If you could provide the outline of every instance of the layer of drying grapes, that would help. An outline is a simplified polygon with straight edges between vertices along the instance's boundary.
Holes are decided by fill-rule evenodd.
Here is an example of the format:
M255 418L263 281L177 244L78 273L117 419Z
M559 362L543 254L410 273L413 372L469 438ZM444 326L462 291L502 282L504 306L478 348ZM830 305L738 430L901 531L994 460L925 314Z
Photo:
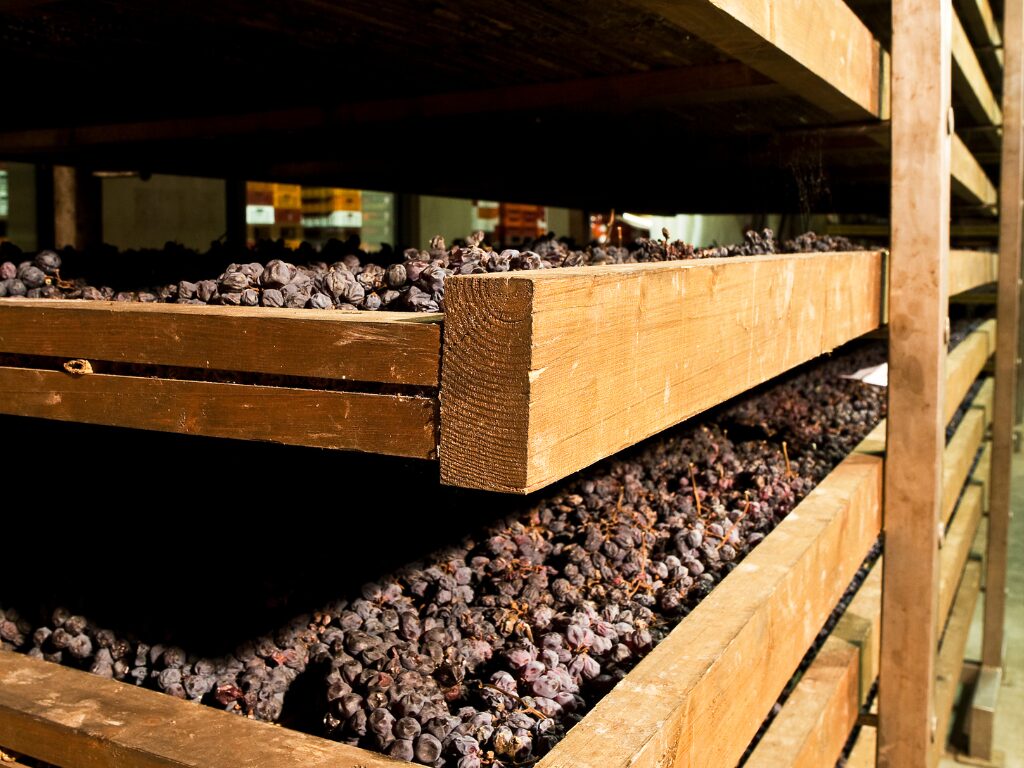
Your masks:
M462 767L526 765L542 756L737 565L884 415L886 390L839 377L885 358L883 345L870 345L820 361L711 414L703 424L675 429L573 477L501 520L355 591L337 585L338 599L220 657L201 657L175 645L145 642L57 607L8 609L0 617L3 647L266 721L293 724L293 708L316 710L314 733L423 764ZM806 425L806 410L816 413L813 426Z
M577 266L771 254L775 253L854 250L859 248L844 238L806 234L780 244L768 228L761 233L750 231L741 245L700 249L680 241L641 239L633 247L593 246L581 250L551 238L535 242L532 250L493 250L483 245L482 232L470 237L465 245L446 246L443 239L435 236L426 250L409 249L400 254L389 252L372 256L357 249L329 244L319 253L308 246L293 252L269 243L243 255L259 259L248 263L229 263L220 274L209 274L211 264L218 264L224 253L213 253L204 270L202 257L178 247L167 247L177 264L175 275L191 274L191 281L167 277L166 257L145 252L124 254L104 252L85 258L73 251L43 251L24 261L21 252L12 246L0 252L0 297L51 298L322 309L443 312L446 281L451 276ZM140 282L117 288L125 275L140 274L137 262L159 262L160 266L148 273L151 287L139 289ZM97 287L89 279L102 281Z

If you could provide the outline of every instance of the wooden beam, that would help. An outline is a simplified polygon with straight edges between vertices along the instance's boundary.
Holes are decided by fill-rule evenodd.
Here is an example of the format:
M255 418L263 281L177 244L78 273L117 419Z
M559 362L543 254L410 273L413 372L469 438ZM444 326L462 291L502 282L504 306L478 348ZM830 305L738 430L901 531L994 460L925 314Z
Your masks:
M888 109L883 100L882 75L886 54L867 28L846 4L838 0L775 0L769 3L752 0L633 0L633 4L689 31L798 94L838 120L858 120L881 117Z
M990 343L988 333L980 329L968 335L947 357L946 393L943 414L946 424L950 421L974 382L981 373L990 355L989 347Z
M745 764L751 768L817 768L834 765L841 753L859 714L859 669L860 655L857 647L833 636L828 638Z
M878 327L881 314L882 253L866 252L773 256L594 267L457 277L447 284L441 395L442 408L441 465L443 483L517 493L531 492L721 402L792 367ZM475 395L467 398L465 382L474 382Z
M877 728L869 726L863 726L860 731L846 763L846 768L875 768L876 764L877 738Z
M865 704L879 672L883 560L879 559L875 564L837 623L832 635L856 646L860 649L860 681L859 704Z
M984 438L984 414L981 410L971 409L965 416L945 449L942 462L943 494L941 512L941 522L944 527L948 525L956 506L957 500L968 478L975 458Z
M319 312L302 309L197 306L180 304L0 299L0 352L227 371L437 387L440 379L441 315L397 312L373 313Z
M981 409L985 416L985 426L987 430L993 422L994 394L994 379L991 377L985 377L979 390L978 393L972 401L971 407Z
M366 768L399 768L408 764L344 744L246 718L163 694L15 653L0 653L0 742L18 752L55 765L82 768L112 768L129 765L135 768L246 768L253 766L272 766L276 768L328 768L357 765Z
M966 490L944 539L940 555L939 614L940 624L945 624L951 609L956 590L964 571L981 517L982 495L980 487L971 484Z
M735 765L871 547L878 531L881 484L881 459L857 455L846 458L741 564L623 680L543 759L544 768L645 768L696 765ZM728 724L729 738L723 738L722 724Z
M878 765L884 768L915 768L929 765L934 723L934 674L937 636L939 515L942 502L942 457L945 427L942 413L945 400L946 346L944 336L947 314L952 125L950 121L952 5L941 0L892 0L893 62L891 141L892 149L889 375L884 530L887 551L899 557L885 557L879 690Z
M978 123L996 126L1003 124L1001 110L978 60L973 47L956 13L953 13L952 45L953 65L952 75L954 91L964 103L972 119Z
M952 141L951 169L952 177L952 192L959 198L984 207L994 206L997 201L997 193L995 187L988 178L984 170L963 142L957 135L953 134Z
M970 482L977 484L982 490L982 509L984 514L989 514L990 508L991 472L991 452L992 450L991 441L986 441L983 447L982 454L975 469L970 478Z
M1001 667L1004 632L1011 491L1013 429L1016 418L1015 398L1018 369L1018 334L1020 318L1021 209L1024 184L1024 153L1022 149L1022 108L1024 101L1024 6L1022 0L1006 0L1004 20L1005 63L1003 97L1004 129L1001 187L998 296L997 313L998 320L992 444L990 505L984 629L982 663L990 668Z
M979 563L972 561L966 565L943 636L936 666L935 700L934 705L937 715L936 740L929 748L932 762L936 763L945 749L956 691L959 684L967 639L980 588L981 568Z
M979 55L992 82L998 82L1002 79L1003 65L1002 37L990 4L987 0L958 0L956 8L976 50Z
M55 166L53 170L54 182L54 229L55 247L71 246L80 250L98 244L101 239L101 191L99 180L83 169L66 166Z
M977 682L972 691L968 729L969 733L969 753L971 757L981 760L992 760L995 756L994 744L995 716L1002 679L1002 668L982 666Z
M966 250L950 250L949 279L949 293L951 297L972 289L995 282L997 278L998 256L995 252Z
M0 367L0 412L4 414L179 433L368 452L415 458L436 458L437 401L433 398L370 394L98 374L76 376L49 370Z

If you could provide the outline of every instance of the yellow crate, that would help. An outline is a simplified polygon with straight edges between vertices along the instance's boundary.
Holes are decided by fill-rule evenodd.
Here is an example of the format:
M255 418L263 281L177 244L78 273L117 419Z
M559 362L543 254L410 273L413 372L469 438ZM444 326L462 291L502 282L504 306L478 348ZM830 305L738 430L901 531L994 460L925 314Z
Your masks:
M302 187L298 185L273 184L273 204L275 208L297 209L302 207Z

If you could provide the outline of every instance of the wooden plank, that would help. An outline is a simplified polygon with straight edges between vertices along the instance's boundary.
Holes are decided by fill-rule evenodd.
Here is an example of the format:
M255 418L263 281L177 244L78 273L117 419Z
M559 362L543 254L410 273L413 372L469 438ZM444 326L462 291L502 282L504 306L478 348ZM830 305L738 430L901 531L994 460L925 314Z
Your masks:
M948 354L946 367L947 371L945 399L943 417L947 424L953 417L973 383L981 373L989 357L989 335L983 330L979 329L968 335L953 351Z
M634 0L633 4L687 30L791 90L839 120L860 120L879 117L888 110L882 99L881 75L885 53L876 39L847 5L839 0L774 0L770 3L748 0Z
M859 652L857 647L831 636L826 641L777 716L745 764L750 768L817 768L834 765L841 753L859 714Z
M957 11L992 83L1002 80L1003 64L1002 37L990 4L987 0L959 0L956 4Z
M163 694L7 651L0 654L0 742L18 752L55 765L71 768L201 768L247 768L261 765L270 768L356 766L367 768L398 768L404 764L369 751L249 719Z
M992 448L990 440L985 442L982 454L975 469L970 478L970 482L977 484L982 488L982 512L987 515L990 511L991 469L991 462Z
M832 635L856 646L860 649L860 668L859 677L860 683L859 700L860 704L866 703L871 688L879 674L882 584L883 563L881 558L874 566L834 628Z
M994 379L991 377L985 377L976 397L972 400L971 407L980 409L984 415L984 422L986 429L991 426L993 421L994 407Z
M936 665L935 700L934 705L937 717L936 740L929 748L935 763L945 749L954 702L964 660L964 654L970 627L980 588L981 568L979 563L972 561L967 564L955 597L952 610L944 631Z
M970 203L986 207L995 206L997 199L996 189L979 163L957 134L953 134L951 160L952 191L955 196Z
M846 763L846 768L875 768L876 764L877 736L877 729L870 726L863 726L860 731Z
M892 232L889 265L889 392L884 523L886 550L899 556L885 558L879 688L878 764L884 768L923 766L931 748L934 710L933 694L937 620L939 517L942 501L943 406L945 399L949 231L952 140L950 118L952 5L941 0L892 0L891 226Z
M992 760L994 756L994 748L995 715L1002 678L1002 669L982 666L977 682L973 688L968 722L969 736L969 753L971 757L983 760Z
M886 448L886 420L883 418L855 448L855 452L871 455L884 456Z
M984 414L979 410L969 410L946 447L942 458L942 495L941 520L944 526L948 524L956 505L957 499L970 473L974 459L984 438Z
M436 387L440 377L440 314L415 318L416 313L351 313L295 309L255 308L107 302L0 299L0 352L183 367Z
M83 169L68 166L58 165L53 168L54 219L54 233L55 243L40 243L40 246L57 245L55 247L72 246L80 250L97 244L100 239L101 216L100 209L101 205L99 180Z
M879 530L882 464L878 458L854 454L842 462L741 564L564 738L540 764L545 768L637 768L735 765L868 552Z
M991 89L970 41L957 14L954 12L952 33L953 77L953 88L976 123L997 126L1002 124L1002 115L998 102Z
M956 590L969 557L981 517L982 497L981 488L972 484L966 490L944 539L940 555L939 612L939 624L944 624L949 615Z
M368 452L416 458L435 458L437 401L433 398L300 389L95 374L79 376L48 370L0 367L0 413L13 415L199 435Z
M447 288L441 395L442 410L441 471L445 484L529 493L879 326L881 307L882 254L866 252L773 256L562 269L453 278ZM475 396L465 395L472 384Z
M1013 432L1016 416L1015 396L1017 391L1019 310L1021 266L1021 202L1024 185L1024 153L1022 147L1024 92L1024 5L1021 0L1006 0L1004 16L1004 39L1005 61L1003 94L1004 136L1002 145L999 268L997 315L998 319L992 443L991 478L985 611L982 664L991 667L1001 667L1004 632L1011 491Z
M964 292L997 281L998 256L995 252L964 250L951 250L949 266L949 293L951 297Z

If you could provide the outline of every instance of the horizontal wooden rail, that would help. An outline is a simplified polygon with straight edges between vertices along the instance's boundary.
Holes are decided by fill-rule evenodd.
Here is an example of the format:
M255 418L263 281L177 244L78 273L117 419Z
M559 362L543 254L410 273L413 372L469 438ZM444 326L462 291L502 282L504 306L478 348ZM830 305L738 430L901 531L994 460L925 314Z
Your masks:
M944 539L940 555L939 604L939 621L942 626L949 616L956 590L969 557L982 514L982 490L976 485L970 485L966 489Z
M988 0L958 0L955 7L975 48L986 67L987 73L994 82L1001 81L1003 60L1002 43L1002 36Z
M988 178L984 170L959 136L953 133L951 145L951 167L952 191L955 196L972 204L988 208L996 206L997 201L997 190Z
M544 768L611 768L696 765L734 765L764 719L875 540L880 527L881 459L855 454L842 462L739 566L560 742L540 764ZM735 695L740 679L744 695Z
M949 262L949 295L952 297L981 286L996 282L997 277L998 254L994 252L966 250L951 250Z
M989 510L989 498L991 470L991 466L992 446L991 441L986 441L983 447L982 454L974 471L971 476L970 481L978 485L982 490L982 510L984 514L988 514Z
M415 458L436 457L437 402L435 398L371 394L99 374L76 376L56 371L0 366L0 413L83 423L378 453Z
M875 768L876 764L877 738L877 729L872 726L863 726L860 731L847 760L846 768Z
M834 628L832 635L856 646L860 649L860 680L859 701L862 706L867 701L872 685L878 676L880 656L880 625L883 560L881 557L874 565Z
M952 71L954 92L958 95L966 107L973 120L977 123L998 126L1002 124L1002 114L998 101L993 93L976 55L975 51L957 14L953 13L952 45L953 65Z
M943 499L941 517L947 527L956 505L958 498L969 476L976 454L983 441L985 428L983 411L972 409L967 413L946 447L943 456Z
M0 353L64 357L141 364L436 387L439 383L441 334L438 314L317 312L311 310L107 302L0 299Z
M337 766L362 766L366 768L400 768L408 765L368 751L253 720L163 694L11 652L0 652L0 744L25 755L65 768L212 768L248 768L259 765L268 768L333 768Z
M947 375L946 392L943 417L947 423L951 420L970 388L981 373L993 350L995 320L985 323L966 337L947 357Z
M533 491L677 423L879 326L882 308L882 252L744 257L698 261L562 269L453 278L447 288L441 396L441 476L446 484L519 493Z

